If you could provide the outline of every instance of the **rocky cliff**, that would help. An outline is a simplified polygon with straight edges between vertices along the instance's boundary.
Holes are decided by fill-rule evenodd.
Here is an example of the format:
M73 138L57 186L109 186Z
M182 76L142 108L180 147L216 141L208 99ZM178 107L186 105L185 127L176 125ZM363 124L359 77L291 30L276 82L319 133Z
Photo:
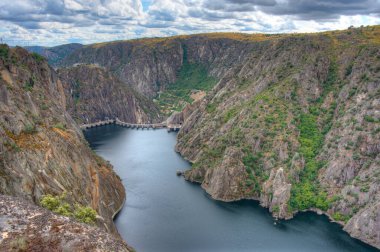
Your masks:
M278 218L290 218L298 211L311 210L322 211L343 225L345 230L353 236L380 248L380 158L379 154L380 132L380 26L315 34L293 35L271 38L264 41L233 41L233 48L249 48L230 69L225 70L218 84L188 115L178 136L177 151L193 163L192 169L185 173L186 179L199 183L215 199L227 201L245 198L258 200Z
M0 195L0 217L1 221L0 238L0 250L3 251L121 251L126 252L134 250L126 245L122 240L98 228L80 223L78 223L67 217L60 216L35 205L33 203L23 199Z
M125 198L125 191L120 179L114 172L111 165L94 154L89 147L77 125L65 109L66 103L63 86L56 73L47 63L44 58L36 54L30 54L22 48L10 48L5 45L0 45L0 136L0 193L26 198L38 203L41 196L45 194L58 195L66 191L71 204L79 204L92 207L100 217L97 224L108 231L117 233L112 220L113 215L121 208Z
M123 83L103 68L95 65L78 65L80 66L59 69L58 73L63 85L66 97L66 103L69 114L79 123L89 123L94 122L108 118L113 119L117 117L123 121L131 123L144 123L157 122L161 121L159 110L155 104Z
M78 43L72 43L68 44L51 47L35 46L29 46L23 47L30 52L38 53L39 54L47 59L48 63L52 66L56 67L60 65L61 61L67 56L74 52L75 50L79 49L84 46L83 45Z
M122 81L130 85L142 94L148 97L156 97L158 92L166 90L172 84L176 82L179 73L184 66L200 65L206 69L209 75L219 79L232 65L237 64L244 58L247 53L251 51L254 45L249 43L250 37L242 34L200 34L202 35L184 36L179 36L170 38L148 39L142 39L95 44L86 46L69 55L62 61L61 65L65 66L69 66L80 63L93 64L97 64L105 68L114 74ZM253 38L255 40L267 39L261 36Z

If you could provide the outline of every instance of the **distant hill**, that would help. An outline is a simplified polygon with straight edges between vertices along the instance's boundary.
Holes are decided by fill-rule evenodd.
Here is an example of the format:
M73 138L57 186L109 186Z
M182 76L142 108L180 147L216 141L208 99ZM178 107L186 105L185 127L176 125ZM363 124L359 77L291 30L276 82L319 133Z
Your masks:
M33 46L29 46L23 47L30 52L34 52L39 54L46 58L48 60L49 64L55 67L57 67L62 60L68 55L69 55L76 50L82 48L83 46L82 44L76 43L71 43L69 44L61 45L53 47Z

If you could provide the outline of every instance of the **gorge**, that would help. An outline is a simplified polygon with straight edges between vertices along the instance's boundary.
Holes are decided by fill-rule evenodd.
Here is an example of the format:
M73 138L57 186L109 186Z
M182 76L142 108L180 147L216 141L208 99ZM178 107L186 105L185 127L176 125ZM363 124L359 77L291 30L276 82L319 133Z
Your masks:
M175 133L167 133L165 129L128 129L113 125L90 129L85 131L85 135L91 146L100 156L111 161L115 170L120 176L126 189L127 199L125 206L115 219L115 224L124 240L138 251L209 251L314 251L377 251L376 249L349 237L337 223L329 223L328 218L312 213L303 213L296 216L293 220L275 222L267 209L261 207L257 201L248 200L233 202L216 201L209 197L198 185L190 183L175 175L177 169L190 169L190 164L185 161L174 150L176 139Z
M110 217L122 206L125 195L120 179L113 171L110 164L92 153L78 128L80 124L118 118L131 123L153 123L165 121L182 124L175 148L191 165L185 173L185 179L200 184L212 199L229 202L254 199L269 210L275 219L290 219L299 212L309 210L325 214L338 223L352 236L375 247L380 248L380 62L380 25L360 28L311 34L261 34L217 33L121 41L70 47L65 57L47 53L46 57L58 70L54 70L37 53L29 54L21 48L1 47L1 154L1 193L27 198L37 203L42 195L71 192L73 203L92 206L102 218L98 218L98 226L117 235ZM110 162L117 166L118 159ZM225 204L227 209L234 205Z

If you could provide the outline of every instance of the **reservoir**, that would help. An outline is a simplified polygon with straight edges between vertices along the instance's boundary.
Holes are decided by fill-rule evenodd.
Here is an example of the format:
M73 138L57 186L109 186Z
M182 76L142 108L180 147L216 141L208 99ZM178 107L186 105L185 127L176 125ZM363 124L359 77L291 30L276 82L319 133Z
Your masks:
M318 215L314 213L300 213L294 219L274 225L274 221L267 209L260 207L258 202L248 200L230 203L221 202L213 200L206 194L200 186L186 181L181 177L176 177L176 171L190 168L190 164L174 151L176 140L176 133L168 133L165 129L155 130L128 129L112 125L85 130L85 135L92 149L105 159L109 160L122 180L127 192L126 204L114 220L121 235L129 245L142 252L201 251L319 251L327 252L336 251L380 251L350 237L338 224L330 223L327 217Z

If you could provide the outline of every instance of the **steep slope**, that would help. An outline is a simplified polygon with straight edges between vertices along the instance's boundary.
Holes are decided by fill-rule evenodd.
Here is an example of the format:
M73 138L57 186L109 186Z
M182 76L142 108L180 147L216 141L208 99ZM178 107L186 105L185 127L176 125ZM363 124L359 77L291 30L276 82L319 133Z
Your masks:
M66 98L67 110L77 122L84 123L88 123L93 122L107 118L118 118L123 121L133 123L137 123L160 122L160 111L154 103L133 90L104 69L94 65L79 65L79 66L68 68L61 68L58 73L64 87Z
M57 75L44 59L21 48L12 49L4 45L0 45L0 136L0 193L31 199L37 203L42 195L47 194L59 195L63 192L67 192L72 205L76 203L94 208L100 217L97 224L101 227L116 233L112 218L115 213L122 205L125 198L125 191L120 179L114 172L110 164L94 154L88 146L79 128L65 109L66 104L63 86Z
M239 63L246 54L251 51L253 46L250 41L264 40L270 38L270 36L252 36L240 34L200 34L202 35L184 36L179 36L170 38L154 39L144 39L125 41L120 41L90 45L86 46L65 58L61 64L65 66L70 66L77 63L96 64L104 67L113 73L122 81L129 84L136 90L142 94L150 98L157 97L158 93L167 90L171 85L175 84L178 77L181 77L181 71L183 77L189 78L194 72L201 77L200 80L205 79L205 73L217 79L221 77L232 65Z
M49 64L55 67L59 65L62 60L76 50L81 48L84 45L77 43L71 43L69 44L61 45L53 47L33 46L29 46L23 47L30 52L38 53L39 54L47 59Z
M177 151L193 163L193 168L184 175L188 180L201 183L203 188L215 199L229 201L245 198L258 200L278 218L290 218L298 211L311 209L325 212L343 225L345 230L355 237L380 248L380 102L380 26L316 34L286 36L259 42L253 42L248 47L253 49L243 57L227 72L209 95L197 105L187 110L184 124L178 136Z

